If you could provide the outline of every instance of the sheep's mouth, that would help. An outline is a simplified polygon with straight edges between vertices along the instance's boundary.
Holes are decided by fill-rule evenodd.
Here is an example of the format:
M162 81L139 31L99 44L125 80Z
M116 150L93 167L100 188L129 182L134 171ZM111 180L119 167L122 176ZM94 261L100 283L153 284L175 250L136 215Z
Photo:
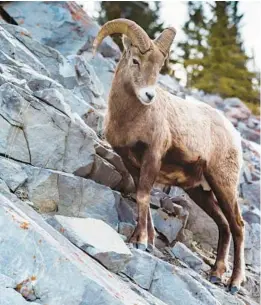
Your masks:
M153 100L146 99L148 100L144 100L142 97L138 96L139 100L141 103L142 104L146 106L152 105L155 101L155 98L151 99Z

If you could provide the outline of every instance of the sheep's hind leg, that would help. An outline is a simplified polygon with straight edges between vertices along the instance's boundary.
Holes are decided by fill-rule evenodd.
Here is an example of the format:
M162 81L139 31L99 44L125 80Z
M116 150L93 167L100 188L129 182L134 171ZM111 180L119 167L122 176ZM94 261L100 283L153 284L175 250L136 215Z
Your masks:
M143 250L147 249L148 242L153 244L154 238L154 229L152 224L152 220L150 214L149 206L150 202L150 193L161 165L161 158L157 156L154 152L147 149L144 153L141 164L140 175L139 182L138 183L136 200L138 205L138 223L132 236L129 242L133 244L138 248Z
M219 168L225 168L226 171L219 173L217 169L214 175L209 174L208 181L219 203L220 207L224 214L229 224L233 239L234 243L234 260L233 271L232 276L230 280L230 286L229 288L232 294L238 292L242 283L244 282L245 278L245 272L244 249L244 222L241 215L237 200L237 186L238 176L236 170L232 171L233 167L228 165L224 167L220 166ZM227 168L231 168L231 172L227 171Z
M228 257L230 241L231 236L228 222L218 204L214 196L212 191L204 191L202 187L200 186L186 191L196 204L200 207L214 220L218 227L219 235L216 261L212 269L210 277L210 281L213 283L218 283L222 281L222 276L226 271L228 264Z

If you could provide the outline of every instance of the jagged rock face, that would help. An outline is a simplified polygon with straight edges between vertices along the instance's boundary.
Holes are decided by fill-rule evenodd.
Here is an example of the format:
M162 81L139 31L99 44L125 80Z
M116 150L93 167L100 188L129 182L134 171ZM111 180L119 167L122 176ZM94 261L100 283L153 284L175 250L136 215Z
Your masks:
M223 288L212 285L206 280L214 255L210 253L217 244L217 228L213 221L198 208L183 190L173 186L168 194L155 187L151 194L151 207L156 233L156 249L150 254L134 249L129 250L124 241L128 241L137 223L137 207L134 194L125 198L119 191L134 185L130 176L126 182L122 174L125 170L121 159L103 140L103 124L109 91L116 65L115 59L119 54L112 41L108 38L100 49L101 53L93 58L89 47L98 28L76 3L62 2L51 3L39 2L35 3L5 3L4 10L19 24L23 23L24 28L0 21L0 305L53 304L91 305L106 304L154 305L181 304L253 305L259 301L260 219L259 195L260 147L246 140L242 141L245 162L239 185L240 201L243 216L246 223L246 238L245 253L248 266L246 286L239 297L231 296ZM200 95L200 99L223 111L239 129L245 138L256 136L259 126L254 118L238 99L224 100L217 96ZM170 76L160 76L159 84L172 93L185 97L185 91ZM85 46L80 33L70 30L76 24L88 40ZM62 18L57 28L56 14ZM190 93L189 98L199 98L197 94ZM44 9L45 15L38 14ZM248 128L243 129L242 121ZM82 22L88 20L88 25Z
M194 270L196 271L203 270L207 271L210 269L209 266L205 264L203 260L198 256L196 255L189 249L183 244L179 242L177 242L171 251L172 251L175 257L181 260Z
M54 2L56 3L41 2L37 3L29 3L17 4L7 3L3 5L5 11L18 25L22 24L24 28L30 31L33 37L37 37L40 42L56 49L64 55L76 54L80 48L81 53L90 48L91 44L98 32L99 27L85 12L80 5L74 2ZM103 55L108 57L119 56L120 52L116 44L115 44L110 37L106 38L101 47L101 51ZM85 39L86 43L84 43L83 36Z
M108 269L116 273L120 272L132 256L130 251L120 237L120 235L104 222L100 220L91 218L79 218L59 216L57 215L47 220L56 230L60 232L69 239L72 243L97 260Z
M27 299L27 295L23 294L26 279L30 281L33 287L34 300L38 300L42 304L136 304L149 304L146 300L134 293L128 286L83 252L73 245L65 238L45 222L40 215L35 212L23 203L15 200L11 197L12 202L7 198L0 194L1 236L1 240L6 246L1 248L0 253L1 262L0 273L6 277L10 276L15 282L15 289ZM10 297L16 300L11 295L7 295Z

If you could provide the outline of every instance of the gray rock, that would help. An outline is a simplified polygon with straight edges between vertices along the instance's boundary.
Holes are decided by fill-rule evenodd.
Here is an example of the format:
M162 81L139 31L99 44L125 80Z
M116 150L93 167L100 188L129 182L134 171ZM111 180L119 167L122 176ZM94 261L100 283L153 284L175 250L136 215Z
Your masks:
M10 84L5 84L1 86L2 92L5 96L3 100L4 103L1 109L2 115L12 122L19 126L23 126L23 128L31 159L31 164L36 166L54 169L55 170L62 170L71 173L79 169L84 169L86 175L90 173L94 159L95 150L94 146L98 139L94 131L85 124L76 114L71 117L69 117L59 110L43 102L41 102L23 90ZM24 159L24 153L18 160Z
M201 283L196 280L188 273L185 270L165 262L161 262L156 265L152 283L149 290L152 294L166 303L170 305L193 305L198 304L203 305L219 305L220 303L213 296Z
M3 155L9 156L10 158L17 159L24 162L29 163L30 161L30 156L25 135L22 129L16 126L12 126L8 121L1 116L0 117L0 153Z
M260 145L259 145L254 142L252 142L242 138L242 142L241 140L243 151L243 155L244 161L251 162L255 168L260 170L260 153L261 155Z
M26 82L26 80L22 79L20 80L13 76L5 73L4 75L3 72L0 76L0 85L2 85L6 83L10 83L12 84L28 91L30 91L30 90ZM4 61L1 57L5 56L4 57L8 58L8 62L10 59L11 63L15 63L17 65L19 64L14 60L11 59L5 54L0 51L0 62L2 62ZM3 70L3 66L1 64L0 66L0 70Z
M0 274L0 287L13 288L15 288L16 284L15 286L15 281L10 277L6 275L2 274Z
M119 186L118 185L118 190L122 191L126 194L134 193L135 191L135 186L133 180L131 176L124 165L122 160L119 155L115 153L112 149L106 142L102 141L95 143L95 147L96 153L115 167L117 171L121 174L122 178L122 179Z
M72 173L80 169L84 175L88 175L91 171L93 165L95 152L94 145L97 140L96 135L93 130L86 125L84 123L81 119L76 116L74 121L71 121L66 139L66 143L64 155L63 167L63 171L67 172ZM74 157L77 156L77 158Z
M157 298L155 297L146 290L141 288L136 284L131 281L128 277L124 276L124 278L122 274L121 275L121 276L125 282L128 282L128 284L133 291L141 296L151 305L168 305Z
M149 291L156 297L167 304L174 305L179 304L190 305L199 304L203 305L207 304L212 305L224 305L228 304L239 305L243 305L242 301L218 288L207 281L191 269L186 269L174 266L155 257L145 252L134 249L132 249L133 257L123 272L141 287L149 287Z
M232 107L241 108L245 109L246 111L249 110L245 104L238 98L236 97L231 97L233 98L228 98L224 99L225 106L226 104L228 107Z
M194 270L198 272L199 271L201 270L206 271L210 270L210 267L204 263L202 259L194 253L188 248L183 244L179 242L177 242L173 248L171 250L175 257L183 261L184 262Z
M116 229L118 225L118 216L116 207L119 199L117 195L109 188L105 186L98 184L91 180L73 176L69 175L60 174L58 179L59 199L60 199L59 204L58 210L59 214L66 216L89 217L99 219L104 221L111 226Z
M132 249L132 252L133 256L129 263L126 265L122 272L125 274L141 287L145 289L149 289L152 281L153 275L154 274L157 262L155 258L149 254L145 252L140 250Z
M58 96L62 95L62 98L64 102L70 106L72 112L76 112L79 116L83 118L84 115L90 110L94 109L93 107L84 100L73 93L74 92L70 90L65 88L60 88L55 90L59 92ZM44 91L49 94L47 94L46 93L46 97L50 95L50 92ZM52 99L52 94L48 99L51 101ZM56 94L56 92L51 93L55 96Z
M189 196L182 188L174 186L172 186L168 195L172 198L173 203L176 203L181 206L186 210L190 210L195 204Z
M15 66L13 67L8 66L4 65L0 65L5 74L15 76L17 79L22 80L26 80L29 89L33 91L42 90L46 88L61 88L62 86L57 82L49 77L46 76L36 71L31 67L25 64L19 64L16 62L14 62Z
M253 266L260 267L260 236L261 228L260 224L256 223L254 223L250 225L247 223L245 223L245 258L246 264L252 265Z
M93 67L100 80L103 85L104 91L103 97L106 102L108 99L109 93L113 78L116 64L115 63L115 62L107 58L104 58L101 54L97 54L95 55L97 56L93 57L92 53L87 52L83 54L88 63Z
M135 226L131 224L124 222L120 222L119 225L119 233L122 235L126 236L127 240L131 237L135 229Z
M187 229L183 229L182 232L182 234L180 234L179 239L179 240L188 247L191 247L194 240L193 236L193 232L191 232L191 231Z
M173 203L171 199L172 198L166 197L161 200L161 205L163 209L167 211L167 213L174 215L178 215L175 213L178 211L180 213L177 214L180 215L181 214L181 210L183 209L180 205L180 211L179 211L175 208Z
M5 182L4 180L0 179L0 192L10 192L9 188Z
M251 173L252 177L252 181L260 181L260 171L256 169L254 169Z
M81 98L77 96L71 91L67 89L63 88L48 88L43 90L34 92L33 95L48 104L59 110L65 114L71 117L74 112L78 114L88 126L92 128L97 134L101 136L103 134L102 127L103 129L104 114L101 113Z
M117 210L120 222L131 223L129 224L136 225L137 215L137 204L131 200L123 197L121 197L121 198L117 205Z
M176 239L179 232L183 226L183 222L178 218L173 216L170 216L161 209L157 209L159 210L152 210L152 215L155 228L161 233L168 239L169 243L171 243Z
M241 170L241 175L243 175L243 182L251 183L252 181L251 165L252 164L248 164L247 162L244 162Z
M259 119L253 116L251 116L248 121L247 124L248 127L254 129L261 131L260 130L260 121L258 120Z
M255 300L258 303L260 303L260 279L259 275L251 273L247 271L246 274L246 280L243 286L243 294L247 296L247 297L250 302L249 297L251 300ZM250 303L251 305L251 302Z
M45 67L48 71L48 73L52 78L60 83L67 88L72 89L77 83L75 70L69 61L56 50L49 47L44 44L42 44L38 41L33 39L28 31L24 28L23 28L9 24L6 24L2 26L21 42ZM26 35L21 34L26 32Z
M22 169L20 165L13 162L5 158L1 157L0 158L0 177L12 191L14 191L21 185L25 182L27 178L28 178L26 174Z
M65 216L86 217L91 217L103 220L117 230L118 224L118 217L117 208L119 204L120 198L118 193L105 186L98 184L93 181L62 172L35 167L28 165L20 165L14 161L0 158L0 164L4 169L0 174L5 175L6 179L3 179L9 187L13 190L17 189L19 185L24 184L28 198L32 202L35 209L42 213L53 212L58 210L58 213Z
M259 209L252 206L249 209L249 207L244 211L242 211L242 215L244 220L250 224L255 223L260 223L261 214Z
M244 109L238 108L234 108L227 106L225 108L225 114L228 119L247 120L250 115L251 112L248 110L249 111L244 111Z
M51 75L54 80L35 72L25 64L30 64L26 61L22 61L24 65L15 69L16 70L11 73L16 75L19 80L23 76L28 82L28 86L34 91L41 90L47 88L61 88L61 85L56 82L57 81L61 83L66 89L74 89L74 94L87 101L96 108L105 109L106 105L103 96L103 87L96 75L92 67L86 63L82 65L80 70L77 64L77 71L83 72L82 66L86 71L84 79L82 72L78 78L79 73L75 73L74 65L55 50L42 45L38 42L33 40L25 29L11 25L2 25L28 48L37 59L46 66L48 70L47 75ZM24 31L28 34L23 35ZM87 80L86 76L90 76Z
M10 83L4 83L0 88L0 113L3 118L8 122L14 126L21 127L22 129L23 125L23 121L22 117L24 112L26 112L30 105L27 100L25 100L21 94L21 88L18 87ZM30 94L30 92L23 90L22 92L26 92Z
M165 193L160 190L156 188L153 188L150 195L150 203L151 207L156 208L160 208L161 206L161 200L167 196Z
M260 182L258 181L256 181L251 184L244 183L241 185L243 198L251 205L253 205L258 208L260 209Z
M90 127L95 131L99 138L104 138L104 132L103 128L104 120L104 114L100 112L91 106L89 106L89 108L87 112L82 116L82 118L86 124Z
M96 74L93 68L84 58L80 56L76 56L74 60L75 60L75 69L77 73L77 76L78 84L88 86L88 88L92 91L95 96L101 96L104 94L103 90L103 86Z
M31 156L31 163L36 166L60 170L63 170L64 162L64 154L66 146L66 141L69 131L70 119L65 115L42 103L35 101L35 103L31 105L23 115L24 128Z
M29 304L33 305L37 305L40 303L30 302L32 301L27 302L23 297L23 296L13 289L10 288L0 287L0 305L29 305Z
M57 173L39 168L34 167L30 166L24 166L24 170L28 177L27 184L26 182L28 199L32 202L35 209L41 213L56 212L60 201L59 195L58 184L58 177Z
M171 93L177 95L180 91L180 86L176 80L168 75L167 74L165 75L160 74L159 79L159 83L163 88L167 90Z
M106 103L103 97L101 96L95 96L89 87L85 85L80 85L82 86L75 87L74 91L74 95L75 94L82 99L86 100L88 103L96 109L105 111L104 110L106 109Z
M188 272L191 276L207 289L216 299L218 303L214 303L214 304L227 305L245 305L245 303L235 296L232 295L219 288L215 285L211 284L210 282L206 280L198 274L194 272L194 271L190 269Z
M71 108L65 101L64 95L60 92L65 89L58 90L57 88L46 88L44 89L39 91L35 91L33 95L37 98L51 106L60 111L69 117L72 116L71 109Z
M245 123L241 122L239 122L238 125L238 129L240 132L242 137L249 140L257 143L260 144L260 131L253 130L252 128L247 127Z
M48 72L42 63L36 58L32 52L27 48L4 28L10 26L6 24L0 24L0 48L2 52L6 54L11 58L18 60L23 63L27 64L32 67L38 72L44 75L48 75L49 73ZM28 32L24 34L28 36Z
M96 74L92 66L81 56L70 56L71 65L75 67L76 74L77 86L74 86L74 94L75 94L82 99L88 102L88 104L92 106L96 109L105 110L107 106L107 104L104 99L104 91L103 86Z
M144 305L149 304L146 300L131 290L128 285L112 274L100 265L89 256L73 245L63 236L44 221L42 217L21 201L16 200L11 196L12 202L7 198L0 194L0 240L5 246L0 248L0 274L11 277L16 283L23 283L27 280L32 282L34 292L41 304L56 305L61 304L90 305L107 304L118 305L122 304L129 305L133 304ZM10 305L18 304L24 305L28 303L25 300L18 292L13 292L17 295L8 298L13 301L6 304ZM6 297L11 296L8 289L8 294L5 294ZM4 301L9 300L4 298Z
M55 48L65 55L75 54L81 47L82 51L92 45L93 39L98 34L99 27L77 3L66 2L62 4L56 3L51 3L39 2L31 5L18 3L17 5L4 5L4 10L19 24L23 23L23 26L31 32L33 37L37 37L40 42ZM102 43L100 50L105 56L119 56L120 51L118 47L109 36ZM87 41L84 46L83 36Z
M91 173L87 176L98 183L114 188L119 184L122 178L122 176L115 170L114 166L109 163L109 162L102 158L98 155L95 155L94 162Z
M197 242L204 243L209 245L213 248L217 248L218 238L218 228L216 224L211 217L210 217L198 206L194 203L189 211L189 215L187 224L186 228L189 230L193 232L193 237Z
M131 258L132 254L120 237L112 228L102 221L100 220L89 218L78 218L59 216L57 215L47 221L57 230L67 237L71 242L96 259L109 270L115 272L115 273L120 272Z
M243 296L239 295L239 298L244 302L243 305L259 305L259 303L254 301L250 298L246 296Z
M245 305L245 303L241 300L233 296L229 293L226 293L220 289L214 289L214 288L210 290L210 291L219 302L222 305Z

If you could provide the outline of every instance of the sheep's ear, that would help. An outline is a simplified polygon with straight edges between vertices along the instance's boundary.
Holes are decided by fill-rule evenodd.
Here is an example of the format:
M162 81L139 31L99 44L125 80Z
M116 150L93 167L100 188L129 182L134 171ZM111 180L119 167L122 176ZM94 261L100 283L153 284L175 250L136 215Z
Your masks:
M131 40L125 35L122 36L122 41L124 48L126 51L130 48L131 44Z

